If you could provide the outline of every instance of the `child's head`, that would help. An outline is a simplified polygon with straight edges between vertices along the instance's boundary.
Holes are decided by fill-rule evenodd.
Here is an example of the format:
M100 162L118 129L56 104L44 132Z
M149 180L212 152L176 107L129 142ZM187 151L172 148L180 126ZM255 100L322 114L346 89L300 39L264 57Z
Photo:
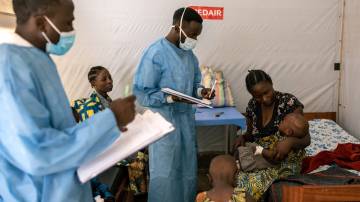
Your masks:
M286 115L283 120L279 125L279 130L284 136L288 136L301 138L308 134L309 126L308 122L305 119L303 115L296 113L291 113L287 115Z
M219 155L212 159L209 170L209 177L212 184L227 184L233 186L237 170L236 162L235 161L234 157L233 157L229 155Z

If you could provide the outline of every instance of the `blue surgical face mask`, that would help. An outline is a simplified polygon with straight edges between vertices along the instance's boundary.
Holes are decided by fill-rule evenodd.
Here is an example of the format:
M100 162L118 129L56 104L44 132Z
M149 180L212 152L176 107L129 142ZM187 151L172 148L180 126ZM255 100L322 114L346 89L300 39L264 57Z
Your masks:
M43 31L42 34L47 41L46 48L46 52L50 54L59 55L63 55L67 53L73 45L75 40L75 31L67 32L61 32L52 22L48 17L44 16L47 21L51 26L60 36L58 43L55 44L51 42L51 41L45 33Z

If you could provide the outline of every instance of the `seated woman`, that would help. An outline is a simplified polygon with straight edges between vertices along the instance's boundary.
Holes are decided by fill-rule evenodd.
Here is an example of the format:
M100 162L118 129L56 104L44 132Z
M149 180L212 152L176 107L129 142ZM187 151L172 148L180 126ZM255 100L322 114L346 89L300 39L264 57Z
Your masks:
M250 70L246 78L246 85L248 92L252 95L252 99L249 101L246 112L247 122L247 130L246 134L239 137L235 143L235 147L244 146L246 142L253 142L265 148L269 148L270 145L276 145L275 151L277 152L275 160L281 162L275 166L249 172L239 172L238 177L238 187L243 188L252 195L255 200L259 200L263 194L270 186L274 180L291 175L300 173L302 160L305 154L304 148L310 144L310 137L308 131L305 136L301 138L295 137L285 137L280 135L279 130L279 125L286 115L292 113L297 113L302 114L304 106L296 97L290 94L279 92L274 90L272 80L268 74L261 70Z
M109 72L105 67L100 66L96 66L91 68L88 74L88 79L91 85L94 90L88 99L80 99L73 101L72 105L73 109L77 112L79 121L83 121L90 117L96 113L110 107L112 100L108 94L113 88L113 81L111 76ZM135 156L133 160L127 161L129 176L129 187L134 193L145 192L147 187L145 169L146 171L147 159L147 155L139 151ZM92 184L94 189L100 185L99 181L94 179ZM95 189L93 194L97 193ZM121 131L125 131L124 127Z
M112 78L109 72L105 67L100 66L96 66L91 68L88 74L88 79L91 85L94 90L88 99L83 99L75 100L73 104L73 108L77 111L80 116L80 121L83 121L98 112L110 107L112 100L107 93L112 92L113 84Z

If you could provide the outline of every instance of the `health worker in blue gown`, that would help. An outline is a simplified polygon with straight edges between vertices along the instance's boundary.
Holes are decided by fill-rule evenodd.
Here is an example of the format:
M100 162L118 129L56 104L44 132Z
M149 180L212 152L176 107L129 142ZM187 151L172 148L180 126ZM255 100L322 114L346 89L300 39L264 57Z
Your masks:
M199 69L199 62L192 50L195 46L197 42L197 37L201 34L203 21L200 15L196 11L191 8L181 8L175 11L173 18L173 23L171 30L165 38L162 38L150 45L145 51L137 68L135 76L133 89L134 93L137 97L139 104L152 110L158 112L174 125L176 129L165 137L150 146L149 149L150 178L148 202L191 202L195 201L197 186L197 148L195 130L194 110L191 104L177 97L168 95L162 92L160 88L169 88L194 97L205 97L211 99L210 90L204 88L200 85L201 79L201 73Z
M75 33L72 25L74 6L72 0L13 0L13 5L17 20L16 32L8 36L6 41L0 44L0 164L0 201L13 202L68 202L93 201L89 182L81 184L77 176L76 171L79 166L87 161L91 160L113 143L120 135L119 127L123 127L133 120L135 115L135 97L133 96L123 99L118 99L113 102L110 108L98 113L80 124L76 124L70 106L55 65L49 54L63 55L71 48L75 39Z

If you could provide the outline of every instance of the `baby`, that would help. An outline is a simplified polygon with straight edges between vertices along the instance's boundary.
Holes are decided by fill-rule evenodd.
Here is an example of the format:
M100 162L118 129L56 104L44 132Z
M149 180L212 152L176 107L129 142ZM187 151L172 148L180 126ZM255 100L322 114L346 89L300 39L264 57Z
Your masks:
M206 192L199 193L196 198L196 202L221 202L225 201L234 202L240 202L245 201L249 202L253 201L250 195L247 195L244 189L235 188L235 181L237 170L235 159L229 155L219 155L212 159L210 164L209 173L208 177L212 186L212 189Z
M240 146L235 153L235 156L238 168L242 171L248 172L257 169L262 169L275 166L279 162L273 161L276 154L276 148L265 148L255 143L246 143L245 146ZM289 137L303 138L308 132L309 127L308 123L303 116L297 113L292 113L285 116L283 120L279 126L279 130L280 134L284 136Z

